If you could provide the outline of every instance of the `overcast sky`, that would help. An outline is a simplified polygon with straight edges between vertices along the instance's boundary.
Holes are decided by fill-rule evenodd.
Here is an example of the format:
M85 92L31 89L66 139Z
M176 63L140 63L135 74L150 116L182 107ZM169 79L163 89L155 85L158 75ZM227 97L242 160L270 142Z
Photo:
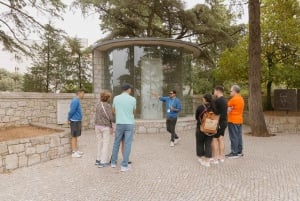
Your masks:
M89 44L92 44L101 38L103 35L100 30L98 16L96 15L92 15L85 17L83 17L79 10L76 13L72 12L67 12L64 16L64 22L58 23L57 25L61 28L65 30L70 36L74 37L76 36L82 38L88 38ZM203 3L206 1L204 0L184 0L187 9L194 7L196 4ZM247 17L245 15L241 21L245 21ZM65 3L69 1L65 0Z
M99 24L98 16L94 14L89 16L83 17L80 10L72 11L67 10L63 16L64 20L62 21L58 21L56 20L54 25L64 30L72 37L84 38L88 39L88 45L92 44L104 36L100 29ZM23 73L27 70L25 66L29 64L29 61L24 61L17 63L14 59L14 54L10 54L6 52L2 51L2 47L0 43L0 68L5 68L13 73L15 71L15 67L18 66L19 72ZM194 5L205 2L205 0L184 0L186 3L186 8L188 9L193 7ZM246 15L241 21L245 22L248 19ZM70 0L62 0L66 3L70 2ZM32 39L36 40L37 38L33 37ZM44 20L47 22L47 19Z

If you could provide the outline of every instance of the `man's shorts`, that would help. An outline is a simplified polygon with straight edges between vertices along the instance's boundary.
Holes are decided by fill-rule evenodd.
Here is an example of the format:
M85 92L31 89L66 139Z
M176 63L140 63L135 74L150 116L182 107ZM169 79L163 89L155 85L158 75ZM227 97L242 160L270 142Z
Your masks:
M77 137L81 136L81 121L71 121L70 124L71 132L71 136L73 137Z
M219 128L217 134L213 135L214 138L219 138L220 136L224 136L226 128L227 128L227 123L228 125L227 121L220 121L219 124Z

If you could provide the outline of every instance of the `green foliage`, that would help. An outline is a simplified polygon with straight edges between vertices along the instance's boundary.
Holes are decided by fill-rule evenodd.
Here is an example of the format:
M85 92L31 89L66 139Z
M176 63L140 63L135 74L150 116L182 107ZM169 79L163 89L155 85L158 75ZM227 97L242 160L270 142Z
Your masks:
M297 87L300 75L299 73L300 69L299 59L300 61L300 34L299 36L300 28L300 6L298 0L264 0L263 2L261 23L262 25L262 48L263 56L266 61L267 67L267 76L266 81L270 83L280 84L284 84L288 87Z
M47 31L42 38L43 43L35 48L39 59L34 60L33 66L29 68L29 72L24 75L24 91L45 92L55 92L59 91L66 92L73 92L80 88L86 88L88 92L91 92L91 68L89 55L89 51L82 50L80 42L77 38L73 39L69 38L64 42L63 38L53 33L50 25Z
M34 33L39 33L47 28L39 19L35 18L31 15L32 12L36 12L41 16L56 17L60 17L60 13L65 9L65 5L59 0L34 0L36 1L28 0L14 0L8 1L4 0L0 0L0 5L1 9L0 14L0 42L4 47L4 49L13 52L21 52L31 55L32 51L31 46L25 42L29 34ZM53 30L57 32L54 28Z
M266 87L268 82L272 82L278 85L283 85L289 88L298 88L300 81L300 61L299 63L300 55L300 17L299 19L300 10L299 5L296 0L263 0L261 25L262 29L262 84ZM222 82L226 81L247 84L248 80L248 34L233 48L229 48L223 52L218 63L218 68L213 72L217 82Z
M238 44L238 45L233 48L227 49L223 52L218 63L218 68L215 69L214 74L217 84L220 84L228 82L231 83L235 83L245 85L248 81L248 51L247 46L248 48L248 41L244 37Z
M220 53L227 47L232 47L244 28L245 27L231 24L234 17L226 8L223 0L208 0L203 4L198 4L194 7L188 10L184 8L184 2L181 0L92 0L76 0L75 5L81 8L85 15L91 12L99 14L100 24L101 29L108 34L103 40L113 39L120 37L156 37L180 39L188 38L191 42L195 42L202 50L201 58L197 58L196 64L193 68L193 76L185 81L189 84L193 86L194 93L199 93L205 91L213 86L214 80L212 76L212 72L216 65Z
M2 69L0 67L0 91L22 91L23 76L21 74L17 73L13 73L6 71L8 70Z
M86 90L88 92L92 92L91 75L92 75L91 66L91 60L90 56L91 54L91 48L83 49L79 39L77 38L67 38L66 41L68 46L70 50L69 54L71 54L70 77L73 79L68 79L62 89L63 92L75 92L77 88L82 88Z

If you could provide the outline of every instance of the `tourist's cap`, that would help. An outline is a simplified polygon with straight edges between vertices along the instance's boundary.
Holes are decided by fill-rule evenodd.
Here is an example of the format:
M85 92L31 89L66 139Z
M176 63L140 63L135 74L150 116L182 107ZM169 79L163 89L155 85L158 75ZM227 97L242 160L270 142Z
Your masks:
M133 88L132 87L130 84L126 83L124 85L123 83L122 89L125 91L129 89L129 88Z

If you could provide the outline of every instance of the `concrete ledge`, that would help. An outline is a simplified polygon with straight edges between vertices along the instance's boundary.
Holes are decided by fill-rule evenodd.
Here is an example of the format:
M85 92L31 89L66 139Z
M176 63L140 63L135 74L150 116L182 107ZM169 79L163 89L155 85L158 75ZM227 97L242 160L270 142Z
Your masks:
M66 93L55 94L53 93L42 93L20 92L0 92L0 127L7 127L14 126L27 125L31 123L39 123L56 126L58 125L58 116L60 116L58 112L58 102L63 101L70 101L76 94ZM94 113L95 105L98 99L98 94L85 94L85 97L82 101L83 117L83 129L92 129L94 120ZM67 121L67 117L65 117L65 121ZM70 108L66 108L67 111Z
M295 134L299 133L300 135L300 116L291 115L293 116L288 115L284 115L280 116L276 115L265 114L265 121L268 129L270 133L276 134L277 133L282 133ZM244 124L249 125L249 123L250 121L248 112L245 112L244 115Z
M74 96L75 98L75 93L59 93L57 94L53 93L49 93L31 92L0 92L0 95L1 99L13 99L11 98L18 99L34 99L32 98L39 99L50 99L48 98L55 99L69 99L71 100ZM85 98L89 99L92 98L92 99L96 98L96 94L85 94Z
M135 121L136 125L136 133L139 134L156 134L165 133L166 131L166 121L165 119L161 120L142 120L138 119ZM196 129L196 122L192 116L187 116L189 117L182 117L178 118L176 126L176 130L177 132L181 132L185 130L191 130Z

